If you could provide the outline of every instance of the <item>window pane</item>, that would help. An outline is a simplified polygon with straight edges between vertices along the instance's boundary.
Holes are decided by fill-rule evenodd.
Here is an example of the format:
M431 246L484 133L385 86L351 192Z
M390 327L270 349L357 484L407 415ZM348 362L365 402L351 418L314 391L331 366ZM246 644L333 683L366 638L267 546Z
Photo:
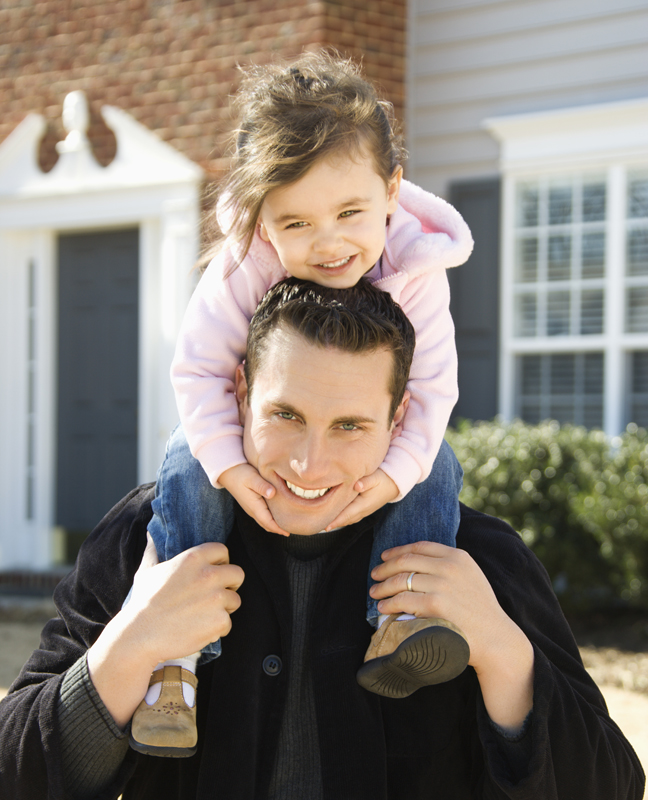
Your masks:
M631 218L637 218L648 217L648 177L643 176L631 179L628 184L628 216Z
M602 402L598 401L596 402L586 403L583 409L581 424L588 428L603 428L603 407Z
M582 292L581 299L581 335L599 334L603 332L604 308L603 303L603 290L588 290Z
M648 332L648 287L632 287L627 290L626 327L626 332L633 333L639 333Z
M601 182L591 183L583 185L583 204L582 217L584 222L590 222L601 221L605 219L606 211L606 188L605 183Z
M648 351L640 352L632 352L632 380L631 384L633 393L637 393L648 394Z
M627 275L648 275L648 229L636 229L628 231L627 240Z
M548 242L548 279L553 281L560 280L568 280L571 276L571 236L550 236Z
M516 413L527 422L536 423L543 419L552 418L562 423L570 423L601 428L603 417L603 387L604 353L568 353L518 356L516 360L517 389Z
M528 402L522 401L519 412L519 417L526 422L532 425L536 425L542 421L540 406L537 402Z
M572 190L571 186L555 186L549 189L549 225L570 223L572 219Z
M603 395L604 366L603 353L589 353L583 355L583 378L584 394L589 395Z
M550 391L552 395L570 395L574 393L575 387L575 358L574 354L550 355Z
M515 335L521 337L536 336L537 302L535 294L524 294L517 296L516 301L515 330Z
M582 278L586 279L599 278L604 277L605 253L605 232L594 232L592 233L585 233L582 238Z
M535 237L525 237L518 240L517 253L516 278L518 282L535 282L538 278L537 269L538 263L538 239Z
M547 298L547 335L551 336L564 335L568 335L570 331L570 292L549 292Z
M517 218L519 227L533 227L538 225L539 195L537 185L533 184L522 184L518 185L517 200Z
M520 368L521 376L520 387L522 395L534 395L537 397L541 391L541 356L537 355L530 355L522 358Z

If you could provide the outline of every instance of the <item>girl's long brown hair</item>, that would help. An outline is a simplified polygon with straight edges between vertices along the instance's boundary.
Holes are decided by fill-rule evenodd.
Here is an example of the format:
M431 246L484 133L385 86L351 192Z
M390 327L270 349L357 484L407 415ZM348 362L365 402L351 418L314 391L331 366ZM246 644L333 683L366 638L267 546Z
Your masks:
M304 55L290 64L254 67L247 70L236 99L241 122L235 133L235 149L229 173L215 192L214 204L206 219L209 242L197 265L203 269L222 247L225 240L235 253L234 269L243 260L251 245L262 205L269 191L298 181L317 160L333 153L353 155L368 151L374 159L376 172L387 183L406 156L394 117L392 105L379 97L373 86L362 77L358 66L334 53L320 51ZM217 208L219 217L226 216L229 222L224 231L216 216Z

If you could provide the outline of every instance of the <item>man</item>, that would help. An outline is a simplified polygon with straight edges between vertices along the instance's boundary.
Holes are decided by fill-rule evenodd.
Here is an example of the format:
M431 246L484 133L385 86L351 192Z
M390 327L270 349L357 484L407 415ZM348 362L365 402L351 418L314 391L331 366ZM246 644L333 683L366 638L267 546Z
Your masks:
M147 799L384 798L520 798L610 800L643 797L644 778L638 759L607 713L602 697L585 671L544 571L516 534L499 521L463 508L457 550L426 542L387 552L373 575L382 612L449 617L464 631L470 645L470 665L460 677L394 701L363 690L354 679L372 632L364 618L366 573L372 542L372 517L340 531L318 534L352 498L354 482L380 464L405 412L407 394L394 394L392 382L399 358L389 345L362 345L362 338L389 296L359 285L351 314L326 290L296 290L277 286L251 326L246 370L238 370L236 388L247 458L277 490L269 505L276 522L296 534L286 539L266 533L240 511L226 546L208 542L159 565L146 535L153 489L137 488L104 519L82 549L75 569L55 593L61 618L47 624L40 644L2 704L0 744L0 798L138 798ZM223 656L198 670L198 753L187 759L153 758L128 749L128 724L156 663L195 650L224 635ZM338 337L341 316L352 325L358 319L358 336ZM124 609L120 608L135 576L133 596ZM396 306L385 312L405 326Z

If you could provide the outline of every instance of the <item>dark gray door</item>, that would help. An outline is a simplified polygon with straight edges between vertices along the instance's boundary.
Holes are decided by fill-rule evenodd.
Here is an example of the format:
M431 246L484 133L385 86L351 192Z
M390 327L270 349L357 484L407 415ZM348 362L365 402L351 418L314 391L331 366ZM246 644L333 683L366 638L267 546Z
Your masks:
M451 186L450 201L460 212L471 229L475 243L474 251L467 263L448 272L451 292L451 310L455 326L458 355L459 399L452 416L451 424L459 418L475 420L491 420L498 411L499 290L500 185L499 178L458 183Z
M135 486L137 477L138 323L138 229L87 234L61 235L58 242L59 283L58 392L57 524L72 534L83 534L91 530L114 503Z

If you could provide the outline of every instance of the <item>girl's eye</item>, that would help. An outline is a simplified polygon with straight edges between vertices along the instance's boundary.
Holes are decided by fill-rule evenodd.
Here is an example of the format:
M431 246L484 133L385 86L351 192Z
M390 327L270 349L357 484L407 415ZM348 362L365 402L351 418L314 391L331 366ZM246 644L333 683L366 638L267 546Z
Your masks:
M346 217L350 217L356 214L360 213L359 210L349 210L341 213L340 216L344 218Z
M304 227L307 223L303 221L298 221L300 222L291 223L291 224L287 226L287 229L295 229Z

